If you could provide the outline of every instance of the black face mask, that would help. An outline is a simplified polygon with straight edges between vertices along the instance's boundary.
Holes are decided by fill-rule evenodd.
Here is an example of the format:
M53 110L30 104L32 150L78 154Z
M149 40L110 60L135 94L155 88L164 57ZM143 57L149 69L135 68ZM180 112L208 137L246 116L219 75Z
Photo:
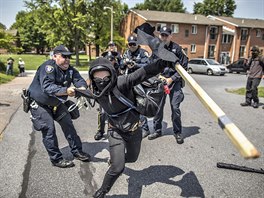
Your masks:
M110 76L107 76L102 79L98 78L94 78L94 80L95 84L99 91L102 91L110 82Z
M258 52L256 51L252 51L252 58L256 58L258 56Z

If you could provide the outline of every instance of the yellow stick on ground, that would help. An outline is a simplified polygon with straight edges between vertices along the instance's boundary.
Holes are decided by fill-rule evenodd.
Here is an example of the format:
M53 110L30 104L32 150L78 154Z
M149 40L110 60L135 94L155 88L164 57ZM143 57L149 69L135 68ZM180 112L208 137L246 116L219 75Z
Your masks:
M256 148L254 146L245 136L240 130L226 115L220 108L208 95L198 84L186 71L180 64L176 64L175 68L182 77L189 85L193 91L200 100L213 116L216 120L221 128L224 130L231 141L236 147L244 158L248 159L251 158L257 158L261 155L260 154Z

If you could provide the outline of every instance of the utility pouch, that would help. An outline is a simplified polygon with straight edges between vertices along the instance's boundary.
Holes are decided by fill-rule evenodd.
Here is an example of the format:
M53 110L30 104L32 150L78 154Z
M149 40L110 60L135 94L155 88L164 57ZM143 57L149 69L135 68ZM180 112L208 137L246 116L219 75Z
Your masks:
M29 109L30 109L30 105L31 101L28 90L24 88L23 87L21 96L23 100L23 108L24 112L28 113Z
M70 114L72 119L76 119L80 117L80 113L78 107L73 101L69 100L67 100L64 104L68 107L68 111Z

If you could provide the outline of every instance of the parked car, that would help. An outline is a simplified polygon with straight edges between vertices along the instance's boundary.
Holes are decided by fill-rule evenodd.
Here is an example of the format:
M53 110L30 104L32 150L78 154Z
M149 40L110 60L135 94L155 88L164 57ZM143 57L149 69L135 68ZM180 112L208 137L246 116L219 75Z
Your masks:
M245 59L243 58L241 59L240 59L234 62L233 63L226 66L227 68L229 73L237 72L235 73L245 72L246 74L246 68L245 70L244 63Z
M220 64L216 61L212 59L196 58L190 60L188 66L188 72L191 73L204 73L208 75L226 75L224 74L228 72L227 71L226 67Z

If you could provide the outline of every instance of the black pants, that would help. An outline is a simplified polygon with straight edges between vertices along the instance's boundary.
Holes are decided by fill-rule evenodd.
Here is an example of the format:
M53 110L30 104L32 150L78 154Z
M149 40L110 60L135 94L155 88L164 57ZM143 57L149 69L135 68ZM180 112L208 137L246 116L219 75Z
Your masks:
M98 127L97 131L103 134L105 133L105 121L107 120L107 116L105 112L104 111L104 110L101 106L100 104L98 111Z
M142 136L141 128L139 128L135 131L134 132L124 133L115 128L111 128L108 130L108 134L110 157L110 166L108 170L105 175L101 188L104 192L109 192L109 191L117 179L122 173L125 167L125 163L130 163L135 162L138 158L140 151L141 146Z
M31 119L33 123L33 125L35 129L42 132L43 143L47 151L51 161L55 163L62 159L62 154L59 149L57 136L56 135L56 131L54 121L54 114L52 108L45 106L39 106L36 108L30 108L31 114ZM82 144L79 136L78 136L73 124L71 117L69 113L66 114L66 115L61 118L57 121L61 127L65 137L67 140L71 149L71 153L73 154L82 151ZM58 107L57 112L58 116L55 117L57 117L62 113L64 112L64 108L66 108L63 103Z
M256 102L259 103L258 92L258 87L261 81L261 78L252 78L248 77L246 87L246 102L250 104L251 104L252 100L254 101L252 102Z
M176 133L180 133L182 132L181 115L180 105L181 103L184 99L184 95L181 88L181 84L180 82L176 82L170 91L169 98L170 96L170 104L172 113L171 116L172 121L173 125L173 132ZM154 124L154 130L160 132L162 131L162 125L163 117L163 113L167 95L164 96L161 102L159 111L158 111L153 120Z

